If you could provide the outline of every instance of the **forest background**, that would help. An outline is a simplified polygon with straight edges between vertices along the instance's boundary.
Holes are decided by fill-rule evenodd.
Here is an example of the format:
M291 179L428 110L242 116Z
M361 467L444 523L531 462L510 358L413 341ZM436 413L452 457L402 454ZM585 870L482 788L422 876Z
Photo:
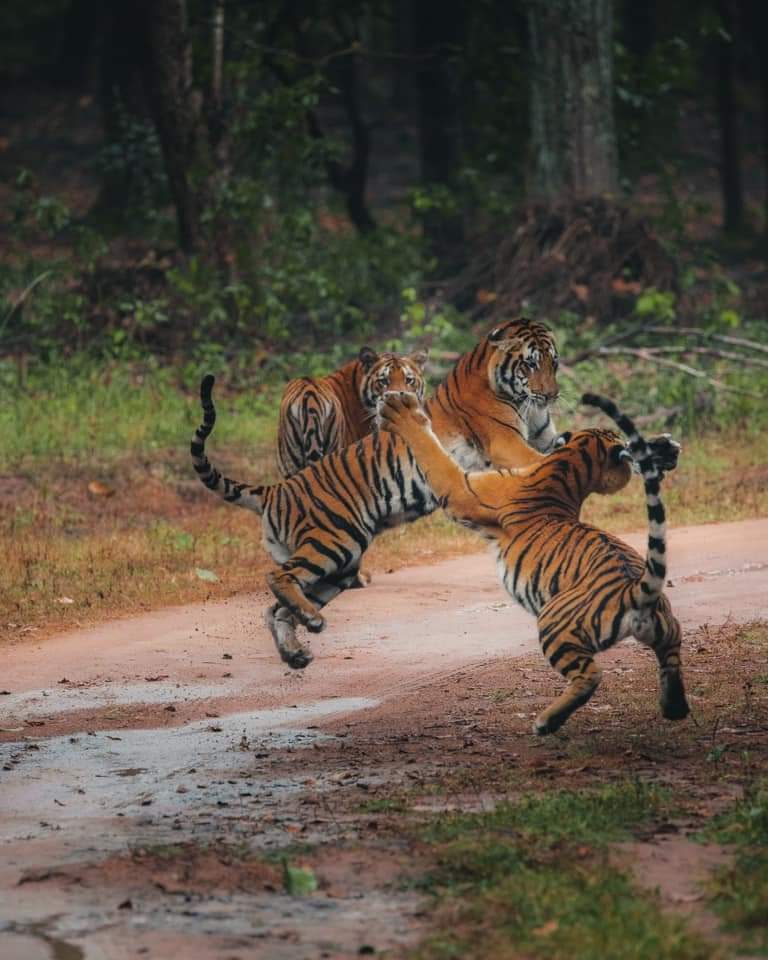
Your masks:
M572 425L583 388L600 388L625 404L648 429L669 429L684 438L684 468L668 490L675 522L745 517L766 512L765 386L768 381L768 7L759 0L683 0L675 4L573 0L407 2L403 0L165 0L101 3L92 0L7 0L0 39L0 385L0 529L11 589L2 591L0 627L10 633L188 598L204 590L218 596L251 585L263 559L250 530L208 501L187 467L185 443L198 417L196 382L209 369L219 377L221 409L215 452L231 474L256 481L272 477L276 403L289 376L326 373L366 344L398 350L429 346L433 381L496 320L522 311L551 323L564 358L559 421ZM436 517L414 537L398 530L375 549L379 569L466 548L469 536ZM614 527L642 526L642 505L634 489L610 508Z

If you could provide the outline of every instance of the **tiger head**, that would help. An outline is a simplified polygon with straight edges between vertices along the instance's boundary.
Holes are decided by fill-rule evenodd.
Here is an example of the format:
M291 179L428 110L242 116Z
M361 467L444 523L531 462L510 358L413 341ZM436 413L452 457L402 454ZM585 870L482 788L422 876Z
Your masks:
M575 432L568 436L567 442L552 456L554 461L561 460L570 464L570 468L583 475L583 480L575 486L586 496L590 493L612 494L622 489L629 481L632 475L633 457L622 438L611 430L592 428Z
M559 362L558 354L551 332L541 323L522 317L507 321L491 330L486 339L490 354L487 372L491 388L497 396L510 400L517 406L529 401L539 407L545 407L557 399L559 392L556 375Z
M402 391L415 394L422 405L424 399L426 384L423 370L428 356L426 351L420 351L404 356L388 353L378 354L369 347L362 347L358 358L363 370L363 376L360 385L361 402L371 417L377 415L386 393Z

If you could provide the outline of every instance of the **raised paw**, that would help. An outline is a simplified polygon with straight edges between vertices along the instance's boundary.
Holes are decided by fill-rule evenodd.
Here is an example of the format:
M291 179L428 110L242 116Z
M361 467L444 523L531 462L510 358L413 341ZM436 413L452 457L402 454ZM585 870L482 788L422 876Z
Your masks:
M392 391L384 394L384 401L380 409L379 414L383 429L404 436L411 428L422 428L430 423L429 419L420 409L418 397L413 393L401 391L397 392Z

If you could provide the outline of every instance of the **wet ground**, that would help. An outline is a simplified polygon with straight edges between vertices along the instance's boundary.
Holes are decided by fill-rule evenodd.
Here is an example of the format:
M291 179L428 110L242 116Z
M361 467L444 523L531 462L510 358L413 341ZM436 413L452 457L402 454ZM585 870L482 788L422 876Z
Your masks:
M563 767L572 783L601 774L601 760L578 737L614 736L635 769L658 769L659 759L675 757L672 734L655 735L655 678L644 651L629 643L605 655L606 681L594 701L569 723L570 743L530 737L530 715L557 689L557 678L536 652L535 622L504 595L488 556L474 556L379 577L367 590L347 593L329 609L329 630L311 641L316 660L303 672L288 671L278 659L261 618L266 594L161 612L35 643L25 640L0 650L0 955L5 960L150 957L214 958L356 956L387 949L394 955L419 939L428 923L425 904L402 884L419 853L392 835L388 812L394 796L407 793L412 810L485 802L510 769L540 781ZM685 656L695 715L699 681L726 655L723 626L768 618L768 520L675 530L671 535L669 595L689 637ZM310 865L319 889L306 897L291 896L286 870ZM631 703L648 718L640 731L628 721ZM462 771L482 770L483 790L461 778ZM748 746L750 730L724 726L738 740ZM642 549L644 536L627 537Z

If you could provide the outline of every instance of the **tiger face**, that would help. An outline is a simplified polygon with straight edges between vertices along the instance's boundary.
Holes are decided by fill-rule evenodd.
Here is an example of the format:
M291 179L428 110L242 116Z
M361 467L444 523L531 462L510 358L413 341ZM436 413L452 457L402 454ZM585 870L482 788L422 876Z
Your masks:
M426 384L423 369L428 356L426 351L419 351L407 356L400 356L390 353L376 354L370 347L364 347L360 352L359 359L365 372L360 387L361 402L371 416L377 416L386 393L401 391L416 394L421 405L424 399Z
M490 386L498 396L507 397L517 406L528 400L539 407L544 407L558 399L559 391L556 375L559 362L557 350L551 333L544 325L526 318L517 318L499 325L488 334L487 340L492 349L488 369Z

